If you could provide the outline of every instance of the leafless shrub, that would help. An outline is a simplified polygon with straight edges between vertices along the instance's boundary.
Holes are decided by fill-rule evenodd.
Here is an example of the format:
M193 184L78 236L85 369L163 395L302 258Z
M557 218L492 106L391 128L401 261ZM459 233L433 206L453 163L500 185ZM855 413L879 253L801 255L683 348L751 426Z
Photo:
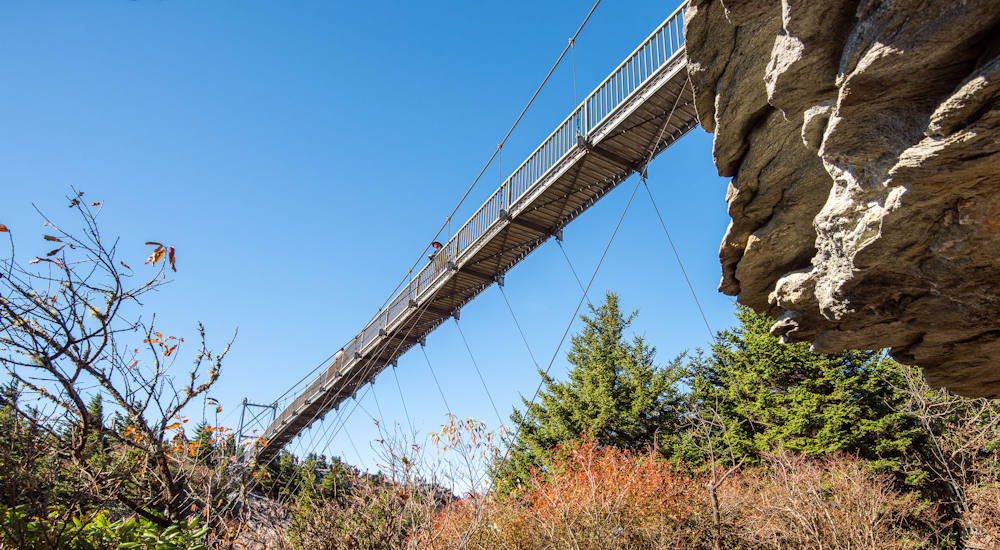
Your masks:
M971 511L962 519L970 535L967 541L967 547L977 549L1000 548L1000 483L995 479L990 482L984 482L966 490Z
M200 339L192 368L177 378L172 373L183 339L163 335L155 326L155 317L142 318L142 298L165 284L168 270L176 271L175 249L153 241L147 269L134 269L118 257L116 240L108 241L98 227L102 203L84 201L82 192L67 198L82 227L72 232L42 215L46 229L40 239L53 248L24 263L14 256L14 239L10 238L10 255L0 261L0 364L24 393L21 399L4 403L43 434L37 439L44 442L60 465L62 478L80 494L89 494L95 499L115 498L127 511L163 525L211 508L217 495L203 487L192 490L192 480L219 482L219 478L197 470L197 462L189 460L187 443L183 434L185 406L206 393L218 378L229 345L216 354L207 345L203 327L198 327ZM119 420L109 425L91 417L87 401L95 394L107 399ZM103 442L99 453L87 452L95 438ZM8 235L14 229L0 226Z
M378 458L380 474L365 473L335 460L323 477L305 472L302 484L287 501L268 501L259 507L254 519L246 524L238 542L248 548L301 549L326 549L331 550L364 548L381 549L423 548L428 538L429 521L433 513L454 499L453 492L442 485L461 478L461 474L454 471L453 461L429 455L425 446L415 441L415 434L398 431L392 433L383 432L381 438L373 443Z
M871 473L860 460L841 455L820 459L808 459L800 455L778 453L766 457L766 468L747 470L735 483L725 488L723 499L732 514L734 534L741 543L756 548L818 548L841 549L874 548L887 549L921 548L929 538L907 527L920 521L933 521L931 511L912 494L902 494L892 489L890 476Z
M990 513L997 511L997 474L1000 469L1000 400L972 399L950 394L947 390L931 388L921 374L914 368L899 366L906 384L898 389L907 397L901 409L916 415L927 439L926 452L912 454L909 466L914 472L929 472L932 483L941 486L939 501L959 529L959 537L972 546L984 544L989 547L998 543L996 515ZM988 544L981 541L993 541Z

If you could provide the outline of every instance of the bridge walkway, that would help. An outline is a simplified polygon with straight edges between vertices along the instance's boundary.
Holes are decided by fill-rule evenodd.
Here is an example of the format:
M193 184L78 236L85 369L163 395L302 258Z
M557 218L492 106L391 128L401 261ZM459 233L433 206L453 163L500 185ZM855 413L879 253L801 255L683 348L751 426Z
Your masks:
M477 296L593 204L698 124L688 80L683 45L682 7L673 13L610 74L529 156L393 299L344 347L344 351L283 410L265 432L255 458L266 463L295 436L346 399Z

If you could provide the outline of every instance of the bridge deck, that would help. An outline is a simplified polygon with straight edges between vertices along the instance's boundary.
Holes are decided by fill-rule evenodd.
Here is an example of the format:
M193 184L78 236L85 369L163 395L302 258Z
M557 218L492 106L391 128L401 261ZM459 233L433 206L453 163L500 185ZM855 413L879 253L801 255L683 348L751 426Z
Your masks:
M340 404L543 243L652 158L697 125L683 48L682 6L669 17L530 155L481 207L370 323L344 348L345 352L323 371L267 428L255 459L265 463L302 430Z

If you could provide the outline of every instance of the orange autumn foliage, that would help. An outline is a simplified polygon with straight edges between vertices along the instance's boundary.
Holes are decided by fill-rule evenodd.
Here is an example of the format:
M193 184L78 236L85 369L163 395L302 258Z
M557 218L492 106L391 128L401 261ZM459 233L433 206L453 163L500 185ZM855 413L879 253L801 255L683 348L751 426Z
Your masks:
M524 550L544 548L572 548L584 550L695 548L746 548L779 550L789 548L880 548L889 549L924 548L935 526L934 508L918 502L914 495L892 490L890 477L869 471L861 460L843 454L817 459L782 453L765 456L762 464L731 475L719 489L719 540L714 540L714 521L707 473L692 473L656 456L599 446L592 438L558 448L547 472L533 472L530 482L517 496L502 498L474 495L448 505L436 514L427 530L418 534L416 547L440 549L465 547L470 550Z
M711 535L704 511L708 501L702 490L703 482L682 474L675 466L650 454L637 454L616 448L600 446L591 438L557 449L550 472L533 471L529 487L518 496L502 500L478 496L466 498L446 508L436 518L425 545L434 549L455 548L468 536L467 548L627 548L696 547L706 544Z

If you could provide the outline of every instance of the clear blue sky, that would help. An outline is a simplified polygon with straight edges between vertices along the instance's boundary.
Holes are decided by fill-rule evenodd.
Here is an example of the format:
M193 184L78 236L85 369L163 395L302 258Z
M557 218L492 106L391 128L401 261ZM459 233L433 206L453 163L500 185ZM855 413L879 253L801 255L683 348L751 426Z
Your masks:
M147 303L165 332L192 338L198 320L220 346L238 326L240 333L213 395L223 403L225 424L235 426L242 398L267 403L353 336L372 315L461 196L591 6L589 2L390 2L169 0L11 1L0 4L0 186L0 222L14 229L24 256L44 250L32 204L61 216L70 185L105 203L105 231L122 236L123 258L137 264L148 254L147 239L167 242L177 247L179 272L172 283ZM708 341L708 336L646 196L640 193L593 287L597 295L610 288L621 295L625 307L641 309L633 328L657 348L660 363ZM698 128L652 163L649 180L714 329L732 324L732 301L715 290L720 274L716 253L726 226L725 185L711 162L711 136ZM505 287L537 357L547 363L576 305L578 290L555 243L548 242L508 275ZM504 413L537 385L538 377L495 286L463 310L461 322L498 405ZM582 98L677 6L659 1L605 2L600 6L576 44L577 98ZM427 350L456 415L497 422L452 322L429 336ZM570 62L560 68L504 149L504 176L571 111L574 100ZM565 245L578 271L591 272L635 181L630 179L567 228ZM418 349L400 360L399 375L418 429L439 428L445 411ZM406 422L392 376L385 372L374 386L387 422ZM366 467L373 463L367 444L378 432L360 410L347 427ZM463 222L496 186L500 175L493 166L456 217ZM344 436L338 436L326 451L359 461ZM552 371L559 377L567 367L561 352Z

